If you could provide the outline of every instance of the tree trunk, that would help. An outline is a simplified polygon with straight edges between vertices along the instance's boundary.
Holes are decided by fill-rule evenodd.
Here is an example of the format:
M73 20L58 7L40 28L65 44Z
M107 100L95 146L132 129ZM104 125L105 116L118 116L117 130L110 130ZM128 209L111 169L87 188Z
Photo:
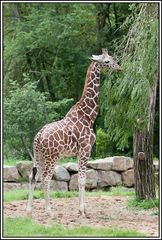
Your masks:
M156 99L156 95L157 81L150 91L148 102L148 124L144 131L140 130L140 128L136 128L134 134L133 142L134 154L133 152L135 179L135 187L136 197L142 200L143 199L152 199L156 197L155 188L155 181L153 163L153 137L154 123L155 107Z

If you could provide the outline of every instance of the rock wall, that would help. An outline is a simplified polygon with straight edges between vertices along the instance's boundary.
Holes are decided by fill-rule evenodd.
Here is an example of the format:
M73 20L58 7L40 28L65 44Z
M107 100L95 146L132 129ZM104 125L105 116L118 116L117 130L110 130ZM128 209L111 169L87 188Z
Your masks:
M133 159L122 156L115 156L107 158L89 161L87 165L86 176L86 189L91 190L104 189L113 186L123 185L127 187L134 187L134 180ZM61 165L56 165L56 167L52 179L50 187L52 191L67 191L78 190L78 164L76 163L71 162ZM4 184L4 190L19 189L24 189L28 188L28 178L32 168L32 162L23 162L16 163L16 166L4 166L3 178ZM35 189L41 189L41 180L39 179ZM156 175L158 171L158 166L156 163L155 167Z

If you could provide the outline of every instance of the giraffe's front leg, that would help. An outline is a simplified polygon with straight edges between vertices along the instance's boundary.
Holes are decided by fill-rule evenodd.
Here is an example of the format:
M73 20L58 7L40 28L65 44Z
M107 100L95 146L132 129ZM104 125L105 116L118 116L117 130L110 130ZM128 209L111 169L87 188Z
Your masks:
M83 171L81 172L80 173L78 177L79 191L79 212L83 217L86 213L85 206L85 190L86 178L86 174L83 173Z
M83 216L85 216L86 212L85 195L86 176L86 165L88 160L90 156L91 150L91 145L88 145L84 148L80 149L80 154L79 165L78 178L79 194L79 213Z

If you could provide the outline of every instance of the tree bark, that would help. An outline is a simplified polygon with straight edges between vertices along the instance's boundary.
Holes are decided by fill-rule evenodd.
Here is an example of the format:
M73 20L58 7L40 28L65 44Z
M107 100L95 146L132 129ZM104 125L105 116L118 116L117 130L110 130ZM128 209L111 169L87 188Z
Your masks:
M150 92L148 100L148 122L147 126L143 132L140 128L141 127L135 129L133 140L133 151L134 151L133 155L134 163L135 187L136 197L142 200L143 199L152 199L156 197L155 188L155 181L153 163L153 138L154 122L155 108L156 98L157 80L154 85L150 90Z

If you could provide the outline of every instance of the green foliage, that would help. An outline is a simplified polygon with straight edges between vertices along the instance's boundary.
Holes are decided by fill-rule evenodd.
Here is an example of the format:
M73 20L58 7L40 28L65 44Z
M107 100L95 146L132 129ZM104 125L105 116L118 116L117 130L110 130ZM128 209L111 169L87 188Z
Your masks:
M120 155L131 156L132 150L132 143L129 139L129 147L121 149L120 147L116 147L117 141L117 139L114 139L114 141L112 141L111 136L111 134L109 134L103 129L99 128L97 129L96 140L96 158L103 157L103 158L106 157L113 156L114 154L116 155Z
M11 158L9 159L5 158L4 161L4 165L12 166L16 166L17 161L18 162L21 162L22 160L23 159L18 160L15 158ZM7 155L7 154L6 153L6 155Z
M128 18L124 24L132 24L126 36L120 45L117 41L116 52L118 56L121 56L121 64L123 68L122 72L114 74L110 73L103 85L101 99L102 111L105 117L105 127L106 127L111 139L116 142L118 147L122 149L125 147L129 148L129 140L133 137L133 133L136 126L142 130L146 128L148 121L147 103L150 90L155 83L155 75L158 65L158 25L156 4L149 5L147 4L141 4L137 7L133 7L133 13Z
M13 26L6 25L5 30L6 33L5 38L4 60L5 58L5 80L7 87L8 85L9 79L16 79L19 83L21 81L23 73L30 74L31 82L39 81L38 88L42 91L48 91L52 100L56 99L69 98L72 96L76 99L81 95L81 90L83 87L88 60L90 52L89 48L95 45L95 29L96 29L94 13L94 6L91 4L87 5L81 4L33 4L29 5L23 4L12 4L13 12L19 12L18 21L14 22ZM14 25L13 37L10 36L11 34L8 28L13 28ZM7 9L4 13L7 14ZM79 47L78 44L78 38L79 40Z
M159 199L154 199L142 200L135 198L131 199L128 202L128 207L130 208L137 209L141 210L139 209L145 209L158 208L159 206Z
M120 229L100 228L94 228L85 226L69 228L66 228L61 225L58 225L46 226L33 223L32 219L28 218L24 218L20 217L21 218L5 218L4 225L4 235L5 237L18 236L50 236L54 237L63 236L102 236L121 237L140 236L144 236L144 234L134 230L124 230Z
M32 145L33 139L38 130L45 124L55 120L58 120L63 117L68 108L71 107L72 99L65 99L55 102L48 101L46 95L36 90L36 85L28 81L23 87L14 89L9 92L10 93L9 97L5 98L4 107L5 111L4 120L4 127L5 147L9 146L11 148L8 150L12 156L21 156L27 149L32 149Z
M96 139L96 157L106 157L108 154L108 152L111 153L111 144L108 138L108 134L104 132L104 130L100 128L97 130Z

